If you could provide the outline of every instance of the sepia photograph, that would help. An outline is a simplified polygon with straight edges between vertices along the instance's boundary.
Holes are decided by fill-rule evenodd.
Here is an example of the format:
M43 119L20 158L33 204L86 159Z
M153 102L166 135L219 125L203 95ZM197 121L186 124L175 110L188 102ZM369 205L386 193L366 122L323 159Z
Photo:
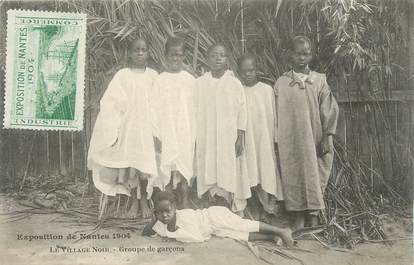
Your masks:
M9 265L173 265L270 265L413 265L414 138L414 0L0 0L0 264Z

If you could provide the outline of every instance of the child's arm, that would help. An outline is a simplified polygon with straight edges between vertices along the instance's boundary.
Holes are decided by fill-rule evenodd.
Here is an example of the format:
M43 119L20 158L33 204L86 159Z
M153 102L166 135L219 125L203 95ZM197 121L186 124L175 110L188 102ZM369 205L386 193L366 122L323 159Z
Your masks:
M322 133L323 133L321 141L318 147L318 154L321 158L323 156L331 150L333 144L332 135L334 135L336 131L339 109L338 105L333 95L330 90L328 85L326 81L326 77L323 75L322 85L319 96L319 106L320 116L322 127Z
M278 82L276 82L271 94L272 100L272 105L274 125L273 137L274 143L274 150L277 156L278 154L278 123L277 108L277 104L278 86Z
M203 235L199 234L197 230L193 230L184 228L178 228L173 232L167 231L167 237L169 238L173 238L178 241L183 242L190 243L203 242L208 239Z
M235 145L236 157L238 157L243 153L245 140L245 131L241 130L238 130L238 136Z
M120 69L114 76L110 82L105 92L100 101L100 110L94 130L94 134L102 135L100 140L106 144L114 144L118 137L119 129L123 120L124 113L126 112L126 109L128 98L123 89L123 85L122 81L126 72Z
M151 112L151 121L152 125L153 135L154 148L157 153L161 153L162 151L162 143L160 139L161 135L160 136L159 121L159 114L158 112L160 108L159 97L160 97L159 88L159 81L158 77L156 77L153 83L152 88L148 93L149 93L149 104Z
M243 153L245 141L245 131L247 127L247 107L246 98L245 96L244 89L240 82L238 80L237 84L239 87L239 100L240 102L238 115L237 120L237 129L238 136L235 145L236 157L240 156Z
M281 228L261 222L259 224L259 233L264 234L268 235L263 237L271 237L269 235L277 236L280 237L288 248L293 246L294 245L294 241L292 237L292 231L288 228ZM258 236L251 233L249 235L249 240L261 240L257 238Z
M322 137L319 147L317 151L318 151L318 156L321 157L325 155L330 152L331 146L333 146L333 140L332 135L328 135L324 134Z
M148 93L148 101L150 108L151 115L150 119L151 121L154 140L154 143L161 143L160 126L160 114L159 112L161 103L159 102L160 100L160 83L158 75L153 82L152 87L152 88Z

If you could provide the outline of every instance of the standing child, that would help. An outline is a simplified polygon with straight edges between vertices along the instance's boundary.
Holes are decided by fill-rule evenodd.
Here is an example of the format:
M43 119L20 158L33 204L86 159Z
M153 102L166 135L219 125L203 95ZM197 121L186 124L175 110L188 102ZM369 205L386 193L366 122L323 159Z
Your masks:
M176 210L175 201L173 194L166 192L159 192L154 197L154 219L143 229L143 235L146 236L157 234L161 236L175 239L182 242L203 242L210 239L212 235L231 238L236 240L251 241L261 240L276 241L281 238L288 248L294 245L290 229L283 229L260 222L241 218L241 217L231 212L228 208L220 206L215 206L200 210L187 209L181 210Z
M154 79L158 74L146 65L148 54L146 41L140 38L132 42L128 52L128 59L129 67L119 70L112 79L100 102L100 110L96 121L91 139L88 155L88 168L93 171L93 180L96 188L106 195L114 196L118 194L130 195L133 187L133 202L128 213L128 217L136 217L138 210L138 199L140 199L140 204L143 217L149 217L151 213L148 204L148 199L151 195L151 184L147 185L157 173L153 138L156 130L154 121L155 116L150 103L150 95Z
M246 153L248 173L252 186L259 185L255 189L259 199L265 211L270 214L277 214L277 200L283 199L280 175L278 168L276 165L276 159L274 146L275 140L275 120L276 116L275 109L275 97L272 87L262 82L258 82L256 74L257 68L256 57L251 54L245 54L239 60L240 76L245 90L247 105Z
M222 45L216 44L209 48L207 52L207 61L211 71L197 79L197 137L196 141L197 189L199 198L208 191L207 195L211 203L218 205L224 205L232 208L232 210L241 214L246 205L246 199L250 197L250 182L247 175L247 169L243 152L244 146L244 139L247 122L246 104L243 86L228 68L228 57L226 48Z
M183 69L183 61L185 54L185 44L183 39L176 37L172 37L167 40L165 47L165 53L167 65L167 69L157 77L154 83L154 89L158 96L158 103L157 108L158 112L159 132L162 147L160 168L165 178L163 183L168 184L170 181L171 188L178 189L180 207L185 208L190 208L188 196L188 188L190 180L193 176L193 168L195 137L194 100L195 78Z
M279 78L275 85L275 92L277 96L277 136L280 159L281 173L286 209L293 212L295 216L294 228L302 228L307 220L309 226L314 226L318 224L317 214L319 210L324 209L323 193L328 181L333 159L333 146L332 137L336 129L338 114L338 106L328 86L325 75L310 70L308 66L312 57L311 48L311 41L306 37L298 36L293 39L292 48L292 57L293 69Z

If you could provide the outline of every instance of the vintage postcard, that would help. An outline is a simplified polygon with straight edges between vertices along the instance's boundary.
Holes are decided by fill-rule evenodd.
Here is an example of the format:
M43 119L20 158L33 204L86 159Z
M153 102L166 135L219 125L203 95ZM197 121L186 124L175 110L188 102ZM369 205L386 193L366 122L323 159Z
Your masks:
M52 130L81 130L83 126L83 107L84 85L85 51L86 15L75 13L44 12L21 10L9 10L7 14L7 43L6 76L5 110L4 123L4 128Z
M0 265L365 265L413 265L414 132L414 0L30 0L0 0L0 117L5 120L0 125Z

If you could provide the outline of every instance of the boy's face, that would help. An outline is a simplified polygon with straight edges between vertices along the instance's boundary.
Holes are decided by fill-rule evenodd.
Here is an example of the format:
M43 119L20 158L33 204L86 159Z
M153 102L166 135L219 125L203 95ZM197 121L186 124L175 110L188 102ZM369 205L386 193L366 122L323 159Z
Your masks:
M179 72L182 70L183 66L184 54L184 50L182 46L171 46L166 53L166 59L168 70L171 72Z
M134 41L131 47L129 55L129 58L134 65L140 66L144 66L147 60L148 56L148 54L147 45L145 41L141 39L137 39L139 40Z
M227 53L225 47L219 45L211 49L211 50L208 55L208 61L207 61L209 66L212 71L222 70L227 68Z
M257 83L256 68L256 64L253 59L246 59L242 61L240 67L240 74L244 85L248 86L252 86Z
M292 53L293 65L294 69L296 69L301 70L306 69L312 58L311 48L309 44L310 43L303 42L305 43L299 43L295 44L293 54Z
M155 205L155 213L157 220L158 220L165 224L168 224L174 219L176 210L175 206L169 201L168 200L164 200L159 202Z

